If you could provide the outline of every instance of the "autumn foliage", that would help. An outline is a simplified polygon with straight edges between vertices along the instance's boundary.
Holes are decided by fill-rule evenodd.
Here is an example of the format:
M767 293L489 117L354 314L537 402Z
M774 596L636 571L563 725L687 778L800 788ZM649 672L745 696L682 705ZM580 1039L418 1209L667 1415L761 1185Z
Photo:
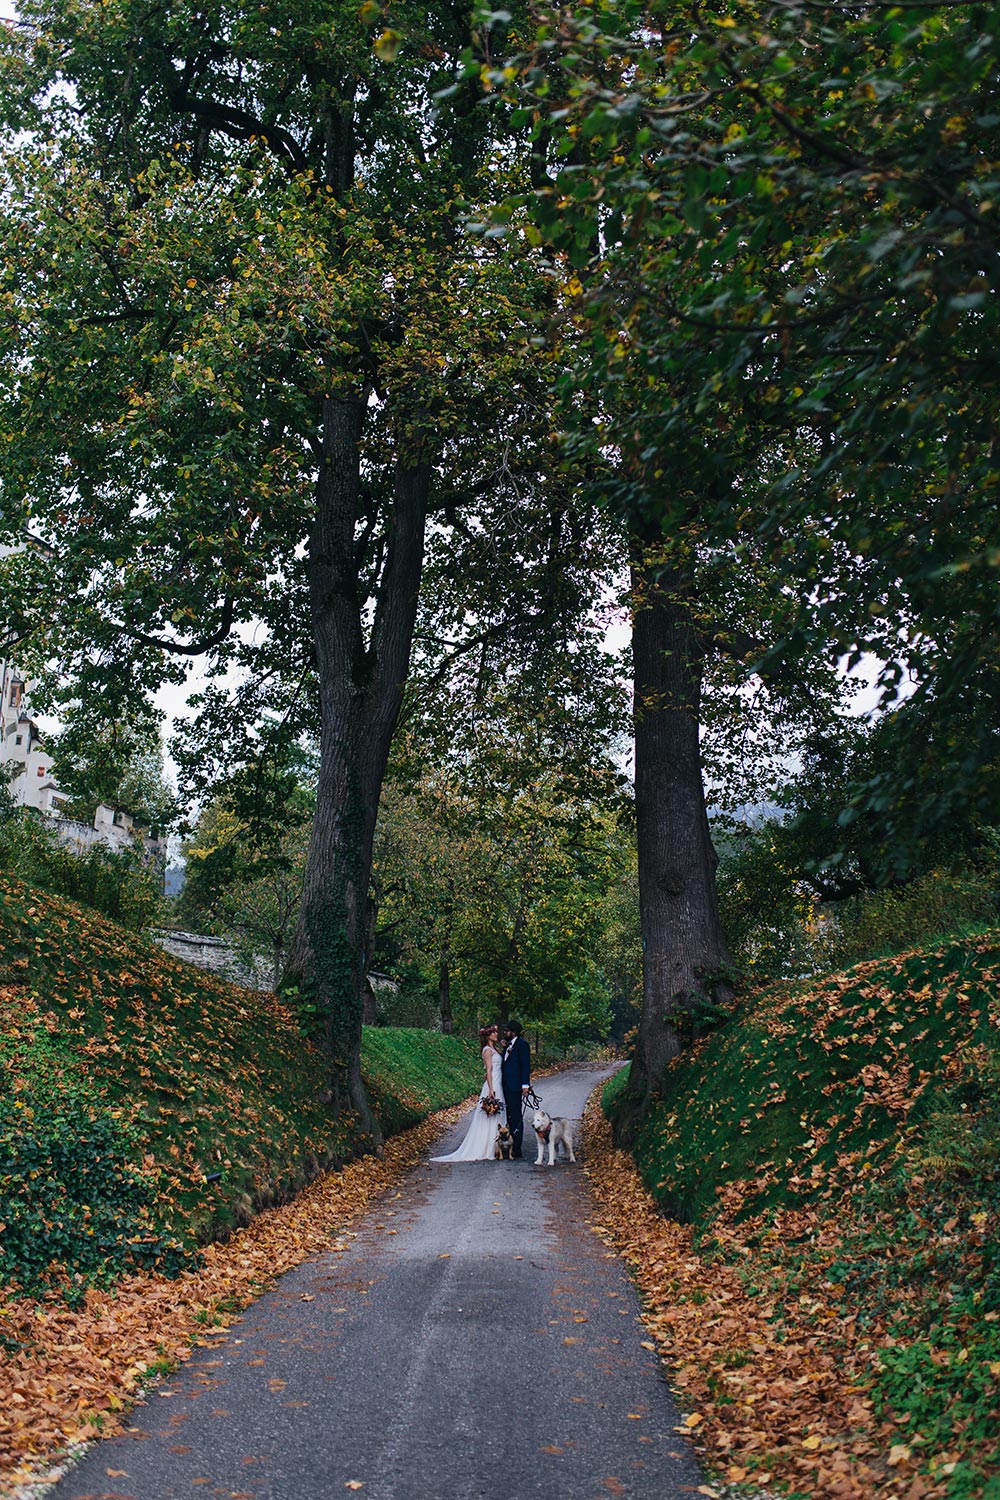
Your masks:
M154 1269L171 1274L196 1262L200 1247L251 1220L258 1211L288 1199L322 1171L356 1156L361 1143L349 1117L332 1120L322 1092L323 1066L300 1017L270 994L242 990L182 963L97 915L8 879L0 883L0 938L7 961L0 975L0 1153L6 1165L0 1191L0 1280L23 1295L81 1303L88 1286L108 1285L127 1273ZM464 1039L384 1031L370 1037L363 1066L385 1133L405 1128L472 1092L479 1074L475 1050Z
M812 985L772 988L747 1004L672 1069L670 1097L648 1121L633 1160L611 1146L609 1125L591 1108L591 1177L601 1204L601 1232L631 1260L646 1301L650 1336L665 1355L685 1411L684 1423L719 1476L831 1500L993 1500L1000 1492L1000 1291L996 1223L1000 1119L996 1103L1000 963L994 934L865 964ZM663 1216L664 1205L694 1222Z
M365 1212L427 1149L442 1127L441 1115L388 1142L382 1157L363 1157L311 1184L294 1202L266 1211L227 1241L206 1246L197 1264L174 1279L144 1273L122 1280L113 1290L89 1288L79 1309L58 1300L13 1299L0 1303L0 1326L7 1357L0 1361L0 1491L58 1470L64 1454L80 1444L127 1426L127 1411L157 1376L188 1356L194 1344L210 1342L271 1280L315 1252L347 1249L350 1222Z
M192 968L93 913L6 878L0 881L0 939L5 957L0 976L0 1141L5 1161L0 1193L0 1487L36 1475L71 1445L115 1429L143 1387L254 1297L270 1279L322 1247L418 1157L441 1122L419 1125L431 1111L464 1098L475 1089L480 1067L476 1048L463 1039L383 1030L367 1033L362 1067L385 1130L418 1127L387 1143L384 1156L359 1159L349 1120L331 1121L321 1096L322 1067L297 1015L271 994L245 991Z

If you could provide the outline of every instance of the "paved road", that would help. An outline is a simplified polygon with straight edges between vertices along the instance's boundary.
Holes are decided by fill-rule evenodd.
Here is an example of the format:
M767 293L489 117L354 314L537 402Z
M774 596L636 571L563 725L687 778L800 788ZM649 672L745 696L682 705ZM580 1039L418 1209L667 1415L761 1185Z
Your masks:
M652 1353L643 1349L638 1299L623 1269L587 1227L588 1194L578 1166L534 1167L534 1139L528 1127L522 1163L421 1164L363 1221L345 1253L323 1253L280 1279L212 1348L201 1349L134 1412L134 1433L96 1445L52 1491L52 1500L340 1500L356 1491L366 1500L589 1500L682 1500L704 1482L676 1426L679 1418ZM588 1093L611 1069L581 1069L539 1082L547 1109L579 1118ZM456 1126L436 1149L452 1150L465 1130Z

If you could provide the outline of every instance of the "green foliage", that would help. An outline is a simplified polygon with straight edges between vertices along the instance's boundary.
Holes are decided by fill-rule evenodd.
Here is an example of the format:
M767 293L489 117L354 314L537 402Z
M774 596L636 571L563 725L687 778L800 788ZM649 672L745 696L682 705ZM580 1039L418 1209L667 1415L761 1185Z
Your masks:
M821 955L825 951L829 963L837 966L923 944L950 934L984 928L995 923L997 915L997 872L974 867L961 872L933 871L903 887L855 896L837 904L833 918L818 944Z
M3 1011L6 1029L17 1032L21 1015L34 1011L89 1073L103 1108L119 1111L144 1144L143 1170L154 1184L157 1231L173 1233L188 1247L245 1220L256 1206L288 1195L324 1162L343 1158L352 1150L348 1127L331 1122L318 1096L322 1068L317 1050L304 1041L297 1020L272 997L240 990L187 965L87 910L9 879L0 883L0 926L10 983L19 987Z
M88 1284L105 1284L130 1271L142 1268L176 1275L187 1259L182 1250L151 1231L153 1188L138 1175L128 1158L133 1143L117 1122L96 1110L62 1104L42 1113L25 1101L0 1099L0 1279L31 1297L57 1290L73 1304L81 1300Z
M858 1228L828 1272L855 1304L860 1289L867 1315L887 1316L891 1341L879 1351L872 1393L877 1413L903 1423L904 1440L929 1453L974 1444L992 1445L993 1468L1000 1464L1000 1450L996 1445L996 1373L1000 1357L1000 1257L990 1228L1000 1210L997 1163L1000 1158L1000 1110L997 1103L1000 1056L995 1037L966 1053L962 1081L940 1092L894 1171L861 1198ZM979 1462L957 1461L946 1491L949 1500L976 1500L997 1491L997 1473L990 1479ZM911 1297L914 1283L923 1288L921 1299Z
M793 977L817 968L814 919L816 899L806 886L795 849L789 849L784 827L781 823L765 822L753 827L741 824L716 834L715 842L719 858L717 876L721 924L736 968L751 981Z
M67 845L30 810L17 808L7 820L0 823L0 868L49 892L79 902L134 931L140 931L159 921L163 916L162 879L158 866L146 859L138 847L111 848L99 843L81 849Z
M547 384L528 351L551 297L546 265L528 245L517 257L468 236L465 216L509 179L491 122L474 106L478 91L459 82L455 109L435 116L433 95L455 80L469 32L467 11L442 2L394 16L398 34L370 6L305 0L276 26L242 10L208 16L188 0L155 21L134 1L29 0L22 24L0 32L0 244L0 306L9 335L0 349L0 537L31 555L0 571L20 578L11 630L26 671L55 663L81 703L101 702L115 721L136 698L186 680L188 658L207 655L208 682L179 753L183 788L205 798L252 762L266 714L292 742L319 729L328 789L321 815L339 828L317 836L309 890L322 889L325 909L304 925L299 961L299 987L326 1009L333 1071L358 1045L371 819L406 679L428 512L439 538L472 533L480 505L490 516L548 518L546 480L561 466L549 440ZM235 816L247 822L234 785L228 789Z
M963 866L989 858L991 836L982 816L966 804L955 804L952 795L963 779L954 757L962 751L955 725L918 701L911 700L871 720L843 718L810 737L803 749L801 769L774 799L789 814L780 830L773 831L785 863L798 869L804 881L823 900L839 900L857 893L910 882L934 869Z
M18 1037L0 1033L3 1074L0 1102L0 1279L30 1297L56 1291L72 1303L80 1300L89 1284L106 1284L126 1272L144 1267L175 1275L186 1259L179 1245L154 1231L154 1185L136 1169L137 1135L103 1105L72 1052L41 1028Z
M869 963L799 988L774 987L738 1009L724 1032L708 1039L669 1070L670 1096L660 1102L636 1145L637 1161L648 1188L668 1212L693 1217L704 1253L734 1259L751 1287L774 1296L766 1315L779 1342L795 1291L814 1290L835 1348L838 1322L849 1323L872 1358L863 1393L913 1456L913 1463L942 1483L946 1500L974 1500L997 1493L996 1377L1000 1366L1000 1265L994 1228L1000 1207L997 1166L1000 1155L997 933ZM623 1069L604 1088L604 1109L614 1117L627 1088Z
M628 865L627 849L613 808L580 797L554 773L525 778L513 744L506 758L495 739L482 759L471 759L463 774L427 775L409 790L389 786L382 807L375 858L375 888L385 951L398 955L402 974L417 970L429 992L437 990L442 964L447 963L455 1008L464 1017L518 1015L525 1023L552 1025L562 1034L577 1021L586 1032L607 1030L607 984L601 973L608 891Z
M509 56L487 70L487 84L519 107L513 118L545 164L508 204L507 231L543 240L566 258L561 307L578 365L563 381L561 413L572 452L622 455L603 488L619 511L646 517L673 539L687 527L709 581L714 569L731 602L743 571L760 571L772 595L764 631L743 659L807 678L841 653L855 666L867 650L879 659L888 700L908 674L916 688L913 711L902 716L908 753L858 800L879 814L904 786L915 820L898 834L945 827L957 814L989 819L997 798L996 721L998 654L995 590L998 479L993 450L998 306L992 273L999 237L998 129L991 44L997 9L933 4L859 7L792 2L775 10L742 0L723 16L628 0L612 6L543 11L530 38L513 28ZM941 766L948 766L943 798L926 785ZM726 621L735 645L740 615Z
M607 1039L612 1026L612 997L607 981L598 964L594 962L588 970L581 968L568 983L566 997L554 1015L534 1026L538 1048L545 1055L566 1055L571 1049L591 1047Z
M291 753L278 760L263 748L260 761L229 778L225 795L214 798L201 812L192 837L183 846L187 878L173 906L177 922L199 931L227 935L249 969L265 962L272 989L278 987L298 917L314 800L314 789L300 779L301 766L290 766Z
M629 1065L626 1065L615 1073L606 1083L602 1091L602 1106L606 1115L613 1118L619 1099L623 1097L628 1085Z
M983 849L981 859L959 863L956 869L930 869L918 878L882 889L863 890L839 900L822 902L816 888L829 889L828 876L816 878L814 860L802 858L806 849L803 826L767 821L755 827L729 831L717 840L720 856L718 874L720 914L737 969L753 983L814 973L933 942L950 934L978 930L995 922L998 908L998 879L993 856Z
M100 698L83 704L75 701L61 707L61 731L47 740L53 757L55 775L61 789L71 798L73 815L90 822L98 803L124 809L141 822L161 830L176 818L174 798L166 783L158 722L150 708L140 714L134 709L122 722L107 721Z

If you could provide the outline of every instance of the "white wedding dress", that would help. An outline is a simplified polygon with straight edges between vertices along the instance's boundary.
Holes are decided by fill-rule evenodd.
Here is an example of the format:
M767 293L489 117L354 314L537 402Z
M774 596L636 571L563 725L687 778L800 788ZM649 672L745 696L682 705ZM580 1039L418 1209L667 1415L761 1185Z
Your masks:
M478 1161L493 1158L498 1127L505 1120L501 1072L502 1056L494 1049L491 1064L492 1091L501 1105L500 1113L489 1116L482 1110L478 1101L473 1111L466 1135L460 1146L450 1154L431 1158L431 1161L449 1163ZM484 1081L479 1100L485 1098L490 1091Z

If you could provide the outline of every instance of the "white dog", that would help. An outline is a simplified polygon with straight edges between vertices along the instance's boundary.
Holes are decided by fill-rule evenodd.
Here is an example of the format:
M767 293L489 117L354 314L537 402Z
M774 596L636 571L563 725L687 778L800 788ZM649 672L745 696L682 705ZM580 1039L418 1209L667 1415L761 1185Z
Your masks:
M554 1118L540 1108L534 1112L532 1123L538 1142L538 1152L535 1165L542 1164L545 1144L548 1144L549 1153L548 1164L555 1165L556 1145L562 1143L566 1149L569 1161L576 1162L573 1145L572 1121L559 1117Z

